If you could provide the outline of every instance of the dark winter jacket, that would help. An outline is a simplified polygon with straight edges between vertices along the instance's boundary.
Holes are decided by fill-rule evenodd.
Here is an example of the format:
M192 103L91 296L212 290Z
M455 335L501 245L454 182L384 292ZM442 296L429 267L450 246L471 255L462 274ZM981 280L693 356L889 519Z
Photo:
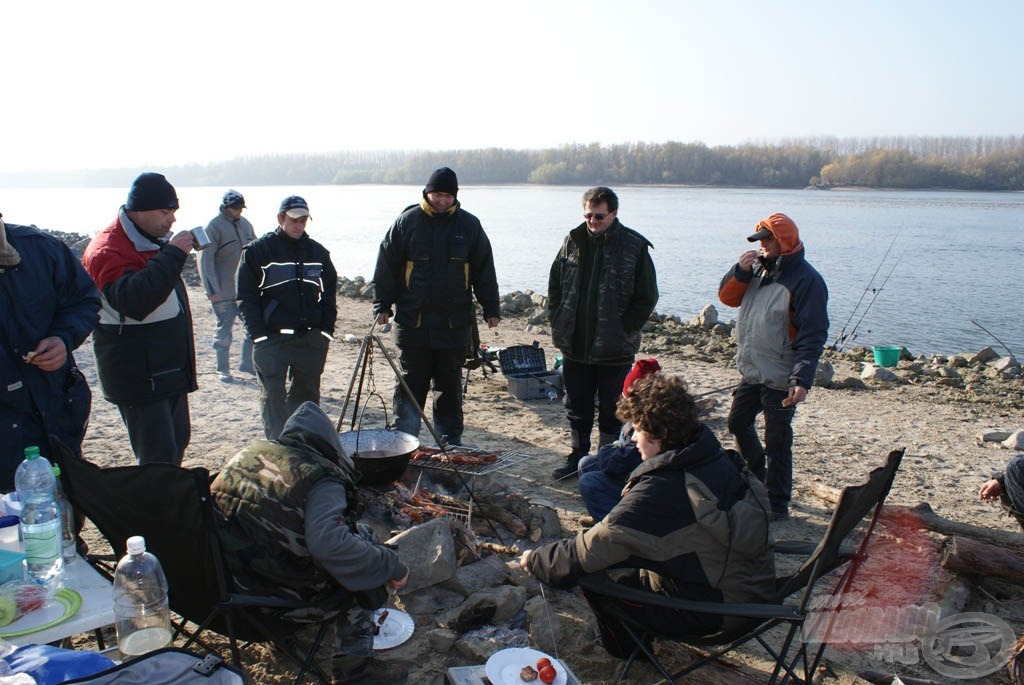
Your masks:
M468 346L475 317L473 295L482 306L484 319L500 317L498 288L491 245L478 219L455 203L449 211L438 214L424 201L406 209L390 228L381 244L374 274L375 295L374 314L394 312L397 344L401 347L441 349L464 348Z
M645 461L630 474L622 500L605 518L590 529L570 538L536 548L529 560L529 571L544 583L563 590L572 587L582 575L614 567L646 568L641 580L647 588L672 596L697 600L739 602L764 600L774 593L773 542L768 530L770 506L763 485L723 449L711 431L705 427L695 442L684 449L668 451Z
M237 276L239 311L249 337L255 341L283 331L291 331L296 334L313 329L333 337L336 322L337 274L328 250L304 233L298 240L288 237L280 227L256 240L243 250Z
M548 295L548 309L554 344L566 358L584 363L601 364L629 364L640 346L641 329L654 309L659 298L654 265L649 254L650 243L643 236L615 220L610 228L600 236L591 236L585 223L578 226L567 235L550 269Z
M197 390L193 328L187 292L181 276L187 255L169 243L151 239L136 228L122 207L118 218L91 241L83 256L83 265L101 292L102 304L99 323L93 335L94 348L101 387L105 398L116 404L137 404L173 397Z
M827 339L829 323L827 312L828 293L823 277L806 261L804 247L797 234L790 235L776 228L782 249L780 256L768 263L759 262L751 271L745 271L736 263L723 277L719 290L719 299L726 305L740 308L736 323L737 365L745 383L768 386L777 390L786 390L794 384L809 390L812 386L817 365Z
M100 294L79 261L63 242L33 227L6 224L7 242L19 252L21 260L16 266L0 267L0 431L4 435L0 452L0 490L13 490L13 474L23 458L25 446L37 445L44 457L51 457L47 436L54 435L70 448L79 452L89 416L91 394L85 379L77 370L73 353L96 326L100 304ZM67 351L67 360L60 369L48 373L24 361L24 356L34 350L39 341L48 337L60 337Z

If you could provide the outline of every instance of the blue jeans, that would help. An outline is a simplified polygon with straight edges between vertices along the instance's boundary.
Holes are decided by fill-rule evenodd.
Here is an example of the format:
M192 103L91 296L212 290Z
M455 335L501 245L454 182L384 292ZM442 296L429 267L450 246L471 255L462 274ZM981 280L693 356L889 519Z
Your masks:
M773 389L765 385L742 382L733 394L733 401L728 418L728 430L735 438L737 448L753 474L765 483L773 512L787 512L792 494L792 451L793 433L791 425L796 406L783 407L781 403L788 395L788 391ZM764 412L764 447L760 440L754 424L757 414Z
M595 411L594 400L596 395L598 403L598 432L616 438L623 424L615 416L618 400L621 395L623 383L631 368L631 364L612 366L589 364L565 359L563 363L566 415L570 426L572 451L581 454L589 454Z
M625 483L624 479L619 480L611 477L599 468L596 456L592 455L587 455L580 460L578 468L579 476L579 490L584 503L590 515L596 520L601 520L614 508L621 498L621 491Z

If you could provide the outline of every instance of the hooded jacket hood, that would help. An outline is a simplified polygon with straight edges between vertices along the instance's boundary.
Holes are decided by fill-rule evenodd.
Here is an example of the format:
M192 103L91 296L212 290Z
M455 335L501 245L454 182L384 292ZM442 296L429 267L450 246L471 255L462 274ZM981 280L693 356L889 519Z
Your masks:
M775 213L757 223L756 230L767 229L780 242L780 255L787 255L801 250L803 246L799 236L798 228L791 218L782 213Z
M330 420L318 405L310 401L305 401L287 420L277 441L284 446L316 452L326 459L339 465L351 483L356 483L357 473L351 458L343 449L338 434Z

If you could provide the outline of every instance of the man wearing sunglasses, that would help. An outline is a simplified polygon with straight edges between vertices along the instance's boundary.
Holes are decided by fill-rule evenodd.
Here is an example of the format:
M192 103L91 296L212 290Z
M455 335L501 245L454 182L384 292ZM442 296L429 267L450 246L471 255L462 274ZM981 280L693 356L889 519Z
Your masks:
M571 434L571 450L564 463L552 472L553 478L562 479L576 474L580 459L590 452L596 395L598 404L599 446L616 441L622 424L615 416L617 402L640 345L641 329L653 311L659 296L654 265L649 253L652 244L643 236L620 223L617 216L618 198L608 187L594 187L585 192L583 198L583 222L568 233L552 265L549 276L548 309L554 343L563 355L563 376L566 393L565 401Z

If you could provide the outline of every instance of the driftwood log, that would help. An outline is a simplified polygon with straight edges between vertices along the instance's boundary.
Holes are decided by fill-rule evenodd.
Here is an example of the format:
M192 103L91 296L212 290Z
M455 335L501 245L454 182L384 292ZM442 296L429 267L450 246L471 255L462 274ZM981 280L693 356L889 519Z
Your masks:
M1019 552L968 538L954 536L947 541L942 554L941 566L946 569L973 576L995 576L1019 585L1024 585L1024 556Z
M898 505L885 505L882 517L895 517L901 521L916 520L920 527L951 537L962 537L1024 553L1024 535L1018 532L993 529L962 523L945 518L935 513L927 502L922 502L913 507ZM812 483L809 488L812 494L822 500L833 503L838 501L840 489L835 487L820 483Z

